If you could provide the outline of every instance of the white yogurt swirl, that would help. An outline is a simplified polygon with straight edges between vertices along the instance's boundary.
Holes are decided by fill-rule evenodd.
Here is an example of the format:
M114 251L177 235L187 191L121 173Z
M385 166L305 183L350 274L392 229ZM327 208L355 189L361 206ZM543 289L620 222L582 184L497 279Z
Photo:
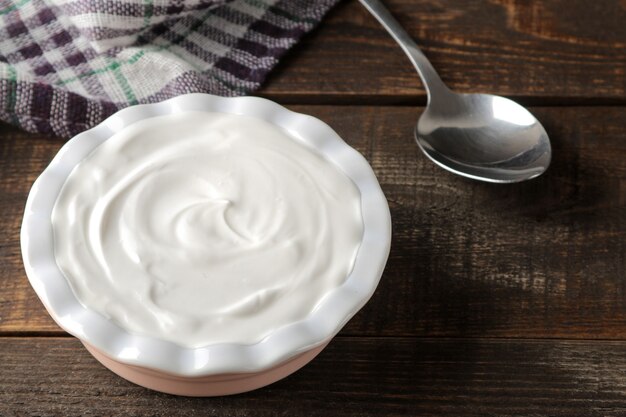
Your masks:
M342 284L351 272L363 233L359 191L351 180L330 161L274 125L257 118L219 113L187 112L139 121L104 142L75 167L65 182L52 213L56 261L81 304L108 317L130 332L168 340L191 348L216 343L257 343L275 329L306 317L329 291Z

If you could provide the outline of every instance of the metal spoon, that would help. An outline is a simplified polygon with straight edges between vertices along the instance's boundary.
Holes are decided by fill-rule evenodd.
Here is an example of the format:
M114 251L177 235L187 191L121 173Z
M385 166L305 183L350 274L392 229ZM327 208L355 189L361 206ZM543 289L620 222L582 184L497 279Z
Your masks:
M551 158L551 148L549 138L542 125L527 109L504 97L484 94L457 94L450 90L443 82L429 61L411 38L379 0L359 0L371 12L402 48L415 67L424 84L428 97L428 105L418 122L415 133L416 141L424 153L438 165L454 173L477 180L499 183L509 183L523 181L539 176L548 168Z

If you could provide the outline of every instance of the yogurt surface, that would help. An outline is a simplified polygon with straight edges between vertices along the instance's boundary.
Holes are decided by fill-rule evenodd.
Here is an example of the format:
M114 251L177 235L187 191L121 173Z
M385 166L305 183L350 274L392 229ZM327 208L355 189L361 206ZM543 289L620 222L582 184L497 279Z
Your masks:
M116 322L128 331L173 342L185 347L198 347L215 343L256 343L276 329L307 317L330 290L342 285L352 270L363 233L360 193L355 185L338 167L305 144L274 125L257 118L220 113L188 112L152 118L135 123L104 142L75 167L68 177L55 204L52 216L56 262L81 303Z

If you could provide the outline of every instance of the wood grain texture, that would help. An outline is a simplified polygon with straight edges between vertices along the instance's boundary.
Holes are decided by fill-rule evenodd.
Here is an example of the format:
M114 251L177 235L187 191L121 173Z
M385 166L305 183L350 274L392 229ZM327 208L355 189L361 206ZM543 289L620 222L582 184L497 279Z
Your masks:
M429 162L416 147L411 132L421 109L408 107L294 106L295 110L312 114L328 122L347 142L363 153L373 166L389 201L394 227L391 255L381 283L370 303L344 328L343 335L374 336L552 337L626 339L626 151L625 110L621 107L534 108L533 112L543 121L553 141L554 163L546 175L534 181L508 186L478 183L449 174ZM0 217L0 318L0 331L7 335L58 331L29 286L23 271L19 246L19 224L29 186L60 146L62 141L29 135L4 126L0 146L0 203L4 215Z
M409 108L345 108L342 112L331 108L303 109L328 121L351 144L364 153L374 168L390 203L394 232L390 259L380 287L361 315L346 328L347 334L447 336L626 338L626 132L622 129L626 114L623 108L536 108L532 110L544 123L552 139L554 152L552 166L546 175L534 181L506 186L475 182L446 173L422 156L414 143L411 132L420 110Z
M38 135L29 134L3 124L0 128L0 214L0 285L0 330L27 332L33 330L54 331L58 328L46 313L27 281L22 265L19 236L26 198L32 184L65 141Z
M626 103L626 3L616 0L475 0L385 0L388 6L424 50L445 81L452 87L463 92L488 92L515 97L526 104L609 103ZM291 103L363 104L402 103L425 104L425 95L415 71L401 51L376 21L354 0L349 0L336 7L316 32L309 36L283 60L260 94Z
M0 344L0 416L132 416L139 415L162 416L301 416L435 416L562 416L567 417L622 416L626 414L626 346L623 342L515 341L446 339L442 340L411 338L341 338L334 340L314 361L287 379L255 392L220 398L185 398L156 393L131 384L108 371L93 359L76 339L70 338L3 338Z

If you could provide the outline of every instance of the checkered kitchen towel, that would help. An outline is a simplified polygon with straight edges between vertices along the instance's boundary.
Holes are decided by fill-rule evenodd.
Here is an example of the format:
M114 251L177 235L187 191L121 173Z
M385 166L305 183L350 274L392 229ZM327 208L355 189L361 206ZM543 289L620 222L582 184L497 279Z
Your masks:
M32 132L52 133L64 137L69 137L96 124L118 109L132 104L154 102L185 93L204 92L227 96L241 95L256 89L279 58L307 31L313 28L336 0L0 0L0 119Z

